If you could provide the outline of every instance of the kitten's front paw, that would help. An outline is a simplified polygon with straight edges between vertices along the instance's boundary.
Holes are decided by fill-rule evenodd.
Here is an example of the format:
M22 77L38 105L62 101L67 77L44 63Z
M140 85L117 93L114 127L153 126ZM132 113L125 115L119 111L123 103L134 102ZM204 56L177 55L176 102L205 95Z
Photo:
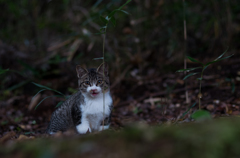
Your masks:
M77 125L76 128L78 133L81 134L86 134L87 132L91 132L91 127L90 129L89 125L83 124L79 124L81 125Z
M109 128L109 125L104 125L106 126L101 126L99 127L99 131L105 130Z

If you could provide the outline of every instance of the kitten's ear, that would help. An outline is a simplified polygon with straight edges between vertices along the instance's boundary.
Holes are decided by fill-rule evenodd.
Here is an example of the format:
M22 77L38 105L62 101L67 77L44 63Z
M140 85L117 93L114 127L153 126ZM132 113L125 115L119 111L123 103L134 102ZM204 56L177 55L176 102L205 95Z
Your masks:
M97 69L97 73L98 72L103 74L103 69L104 71L104 75L108 76L108 65L106 63L102 63Z
M76 68L76 70L78 78L79 78L85 74L89 72L84 68L79 65L77 65Z

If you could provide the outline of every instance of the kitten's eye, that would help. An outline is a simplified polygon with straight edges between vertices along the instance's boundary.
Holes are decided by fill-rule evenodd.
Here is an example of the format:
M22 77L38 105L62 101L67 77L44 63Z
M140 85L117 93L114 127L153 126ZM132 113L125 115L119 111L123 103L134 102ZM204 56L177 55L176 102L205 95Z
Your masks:
M88 81L83 82L87 85L90 85L90 82Z
M96 83L101 84L102 82L102 80L98 80L98 82Z

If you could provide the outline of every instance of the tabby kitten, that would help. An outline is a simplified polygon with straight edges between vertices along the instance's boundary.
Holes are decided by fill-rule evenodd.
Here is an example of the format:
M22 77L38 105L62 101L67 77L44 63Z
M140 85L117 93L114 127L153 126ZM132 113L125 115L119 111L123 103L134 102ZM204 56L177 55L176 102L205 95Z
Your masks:
M59 131L64 131L70 128L75 128L79 134L84 134L87 132L102 131L100 130L109 128L110 123L111 111L113 106L113 102L110 93L110 86L108 74L108 68L106 64L102 64L96 69L92 68L87 70L78 65L76 68L78 79L79 91L73 95L68 99L57 109L53 113L48 127L46 132L49 134L53 134ZM103 116L103 95L105 98L105 104L104 117ZM104 118L104 124L102 123Z

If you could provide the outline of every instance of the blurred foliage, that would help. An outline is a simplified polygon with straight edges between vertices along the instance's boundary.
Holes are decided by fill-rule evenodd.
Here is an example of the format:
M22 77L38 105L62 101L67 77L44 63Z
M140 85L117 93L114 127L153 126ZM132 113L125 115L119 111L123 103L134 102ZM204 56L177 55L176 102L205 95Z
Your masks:
M124 3L124 0L101 0L95 1L91 0L87 1L67 0L40 0L13 0L11 1L1 0L0 5L2 9L0 17L0 36L3 41L12 44L23 45L27 48L36 51L45 51L50 44L59 40L64 40L72 36L84 39L84 43L87 45L92 42L97 42L96 46L93 50L99 50L101 43L101 38L90 33L97 33L97 28L101 23L99 16L110 11ZM108 43L112 48L112 52L109 48L109 53L118 52L127 55L124 52L128 51L133 54L137 51L143 52L150 49L160 55L170 58L175 54L182 50L183 38L183 6L182 1L173 0L169 1L162 0L154 1L143 0L145 1L134 0L125 9L131 14L130 18L119 14L116 29L111 29ZM239 20L240 12L240 2L236 0L231 1L227 0L213 1L204 0L200 2L196 1L186 1L186 12L188 36L188 52L193 53L203 53L216 52L220 52L228 46L232 49L236 48L235 42L239 42L240 38L239 34L240 30Z
M129 70L138 69L138 75L142 76L148 74L147 68L155 68L159 71L154 73L157 77L162 71L172 72L176 70L174 63L182 63L184 47L183 32L183 5L185 5L188 38L187 43L187 54L200 60L206 58L213 58L228 47L231 54L235 54L239 51L240 33L240 1L236 0L219 0L185 1L185 4L178 0L170 0L172 1L160 0L153 1L147 0L132 0L128 5L123 8L131 15L127 16L120 13L116 15L116 27L109 25L107 34L105 60L110 66L112 71L110 74L113 81L120 76L126 70L125 77L130 76ZM19 51L15 53L9 53L12 49L6 51L0 55L1 69L13 68L25 75L25 79L36 80L51 78L52 76L63 77L69 74L69 78L75 77L74 65L79 64L89 67L94 67L100 64L101 60L95 61L91 59L102 57L102 35L95 35L104 24L99 17L108 15L113 10L124 4L127 0L91 0L87 1L67 0L13 0L9 1L5 0L0 0L1 13L0 16L0 44L5 43L8 47L13 46ZM2 89L11 87L18 83L15 75L10 75L12 82L8 79L1 80Z
M182 125L180 124L176 126L164 126L150 127L144 124L132 125L118 132L113 132L110 130L104 131L100 133L74 136L58 135L55 138L47 139L28 137L22 137L26 139L21 139L16 143L12 142L7 145L2 144L0 150L0 155L4 157L50 157L75 157L79 156L86 157L156 157L173 158L177 157L186 158L226 158L224 157L232 158L239 157L240 153L239 149L240 145L240 122L238 118L227 119L221 119L196 123L192 124L192 123Z

